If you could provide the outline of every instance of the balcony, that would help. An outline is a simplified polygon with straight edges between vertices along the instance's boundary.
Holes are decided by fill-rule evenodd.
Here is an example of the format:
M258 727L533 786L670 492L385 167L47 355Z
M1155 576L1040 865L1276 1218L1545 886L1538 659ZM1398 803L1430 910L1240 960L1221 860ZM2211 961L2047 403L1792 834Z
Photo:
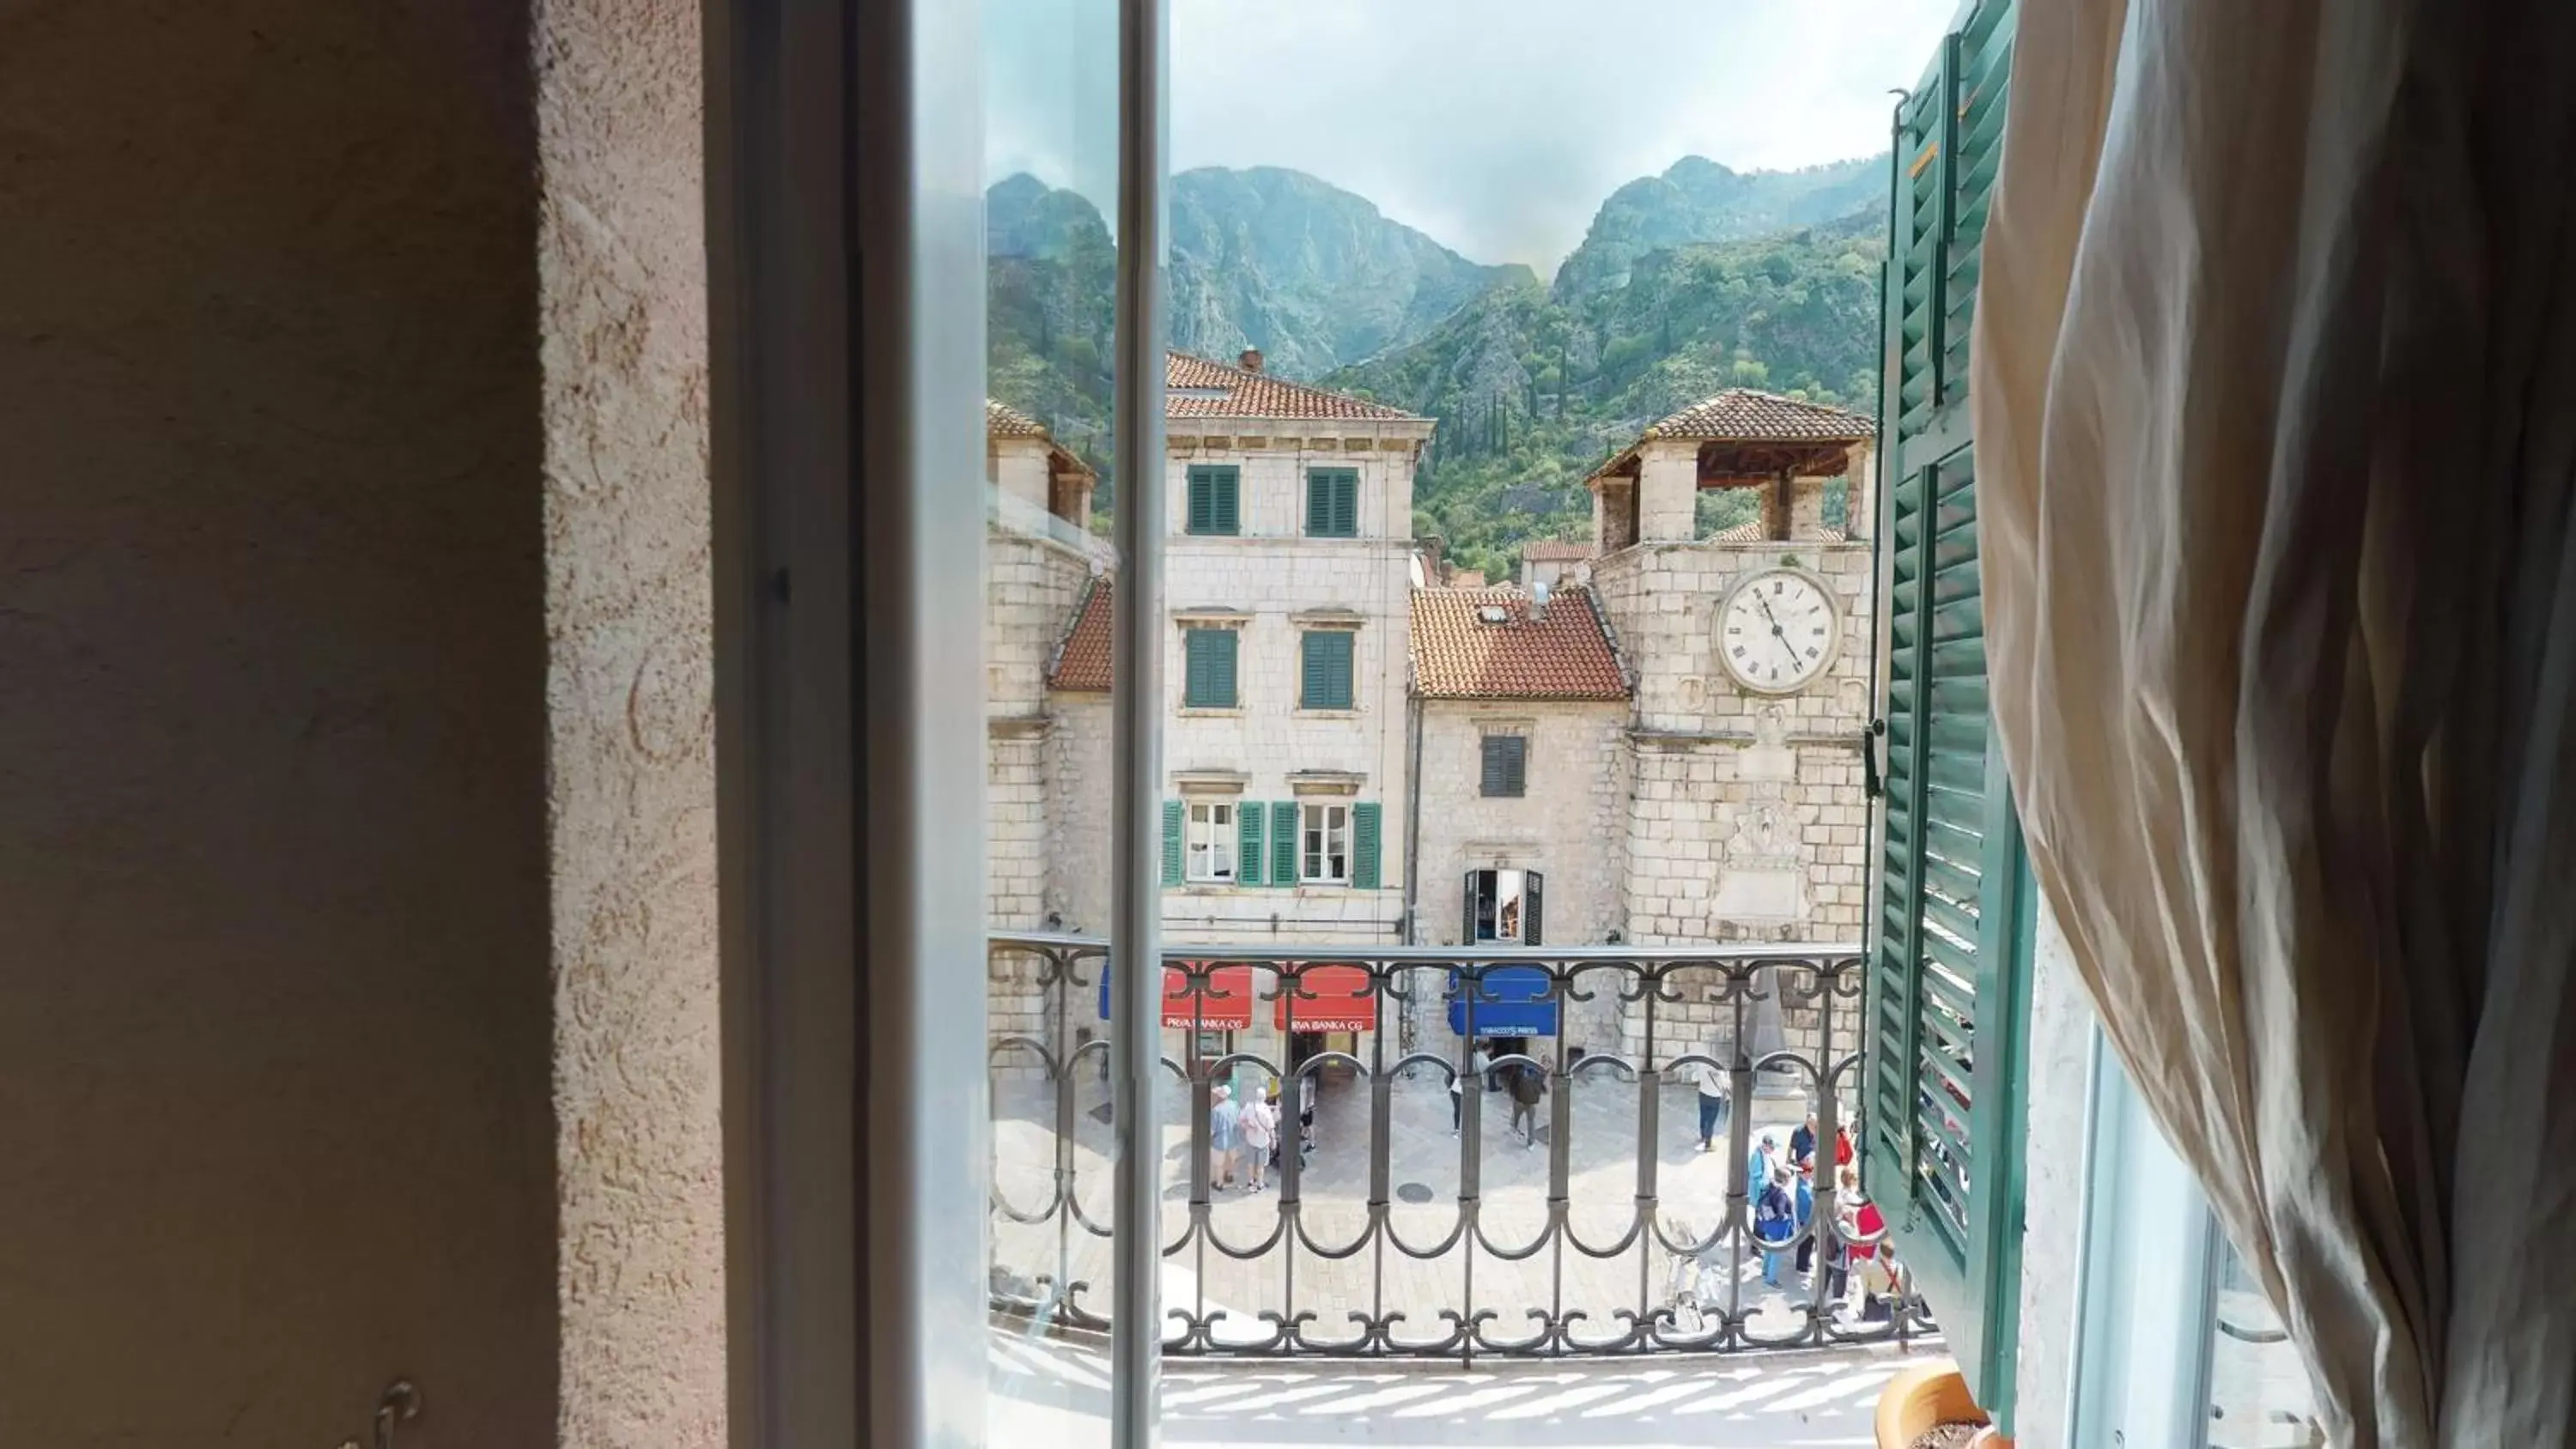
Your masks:
M1373 948L1174 947L1164 952L1162 1077L1164 1353L1185 1356L1455 1359L1709 1353L1914 1343L1936 1331L1875 1220L1851 1212L1832 1167L1839 1128L1856 1144L1863 957L1851 946ZM1111 1129L1102 941L1062 935L994 935L987 960L993 999L992 1310L1005 1327L1078 1341L1107 1327ZM1757 1239L1752 1153L1767 1134L1782 1164L1811 1113L1817 1142L1811 1211L1782 1237ZM1260 1191L1240 1158L1230 1187L1214 1154L1220 1089L1239 1101L1279 1084L1281 1147ZM1700 1068L1713 1068L1730 1104L1707 1152L1700 1147ZM1532 1111L1514 1112L1514 1078L1543 1081ZM1467 1078L1472 1042L1493 1042L1480 1083Z

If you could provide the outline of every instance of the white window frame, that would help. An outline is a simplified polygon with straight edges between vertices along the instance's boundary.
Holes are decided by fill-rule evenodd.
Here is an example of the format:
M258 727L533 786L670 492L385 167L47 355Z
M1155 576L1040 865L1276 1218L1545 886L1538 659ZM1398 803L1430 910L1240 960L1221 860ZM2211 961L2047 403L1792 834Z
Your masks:
M1299 852L1300 883L1310 885L1346 885L1350 882L1352 809L1349 802L1308 802L1301 804ZM1330 873L1337 854L1340 867L1339 874Z
M1196 799L1185 801L1184 880L1191 884L1231 885L1237 881L1239 805L1231 800Z

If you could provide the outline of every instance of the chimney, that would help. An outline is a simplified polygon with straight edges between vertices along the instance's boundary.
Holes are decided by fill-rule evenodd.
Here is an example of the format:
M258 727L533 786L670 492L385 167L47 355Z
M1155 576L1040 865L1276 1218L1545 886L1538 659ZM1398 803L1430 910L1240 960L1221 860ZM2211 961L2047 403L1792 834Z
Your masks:
M1239 364L1243 371L1259 373L1263 370L1263 355L1258 348L1244 348L1240 354Z

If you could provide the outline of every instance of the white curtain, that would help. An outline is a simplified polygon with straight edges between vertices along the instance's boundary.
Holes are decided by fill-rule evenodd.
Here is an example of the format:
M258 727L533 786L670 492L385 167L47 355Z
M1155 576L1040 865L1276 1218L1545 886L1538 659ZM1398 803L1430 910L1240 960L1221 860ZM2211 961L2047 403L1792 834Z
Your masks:
M2006 140L1973 341L1980 522L1994 708L2035 864L2111 1039L2305 1354L2329 1441L2354 1447L2576 1444L2576 705L2576 229L2576 0L2442 4L2355 0L2021 0Z

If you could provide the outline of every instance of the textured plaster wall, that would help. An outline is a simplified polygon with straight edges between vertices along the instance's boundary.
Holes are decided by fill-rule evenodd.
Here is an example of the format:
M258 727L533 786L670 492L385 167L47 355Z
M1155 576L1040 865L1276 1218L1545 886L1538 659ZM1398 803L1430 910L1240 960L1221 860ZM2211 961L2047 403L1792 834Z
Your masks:
M562 1445L715 1446L724 1440L725 1392L718 1067L707 359L699 12L692 0L541 0L535 17L541 200L537 237L543 346L544 510L559 1179Z
M0 663L0 1165L0 1444L326 1448L365 1433L375 1396L396 1373L415 1377L431 1405L405 1449L544 1446L556 1429L556 1291L546 827L546 680L534 142L525 4L231 0L231 4L14 6L0 24Z
M2026 1180L2016 1395L2016 1443L2038 1449L2062 1449L2077 1332L2076 1301L2080 1272L2088 1050L2095 1017L2076 974L2064 933L2044 897L2038 906L2038 933L2034 945L2027 1057L2023 1071L2027 1095Z

